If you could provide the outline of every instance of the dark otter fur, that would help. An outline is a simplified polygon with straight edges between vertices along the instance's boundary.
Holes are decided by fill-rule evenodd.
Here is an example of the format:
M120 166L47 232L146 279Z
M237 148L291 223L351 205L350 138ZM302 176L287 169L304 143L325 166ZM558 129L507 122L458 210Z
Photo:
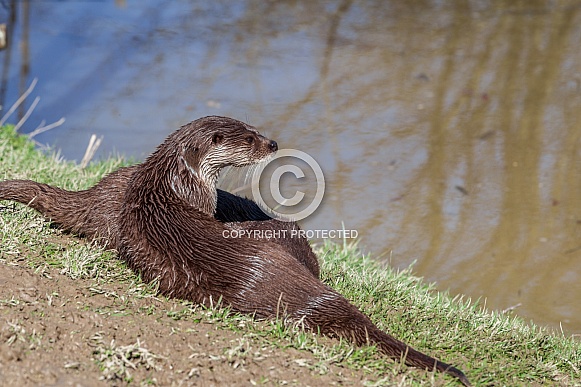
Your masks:
M264 213L254 201L236 196L228 192L219 189L217 190L218 204L214 217L218 220L225 223L230 222L242 222L250 220L257 221L267 221L271 219L271 217Z
M55 225L69 232L97 241L104 247L114 249L118 248L118 218L127 183L135 167L126 167L118 170L106 176L97 184L88 190L78 191L69 191L46 184L28 180L9 180L0 182L0 200L12 200L25 204L38 211Z
M118 219L127 183L138 166L131 166L118 169L105 177L95 186L83 191L69 191L42 183L38 183L30 180L9 180L0 182L0 200L11 200L26 204L42 214L56 226L64 230L97 242L105 248L118 249ZM223 222L233 229L266 230L273 231L299 229L295 222L282 222L272 219L261 211L257 204L251 200L239 197L222 190L217 190L217 206L215 218ZM293 237L288 233L276 238L267 239L278 244L302 263L318 278L320 269L316 256L305 238Z
M231 231L238 231L249 230L251 235L249 237L257 240L270 241L277 244L288 253L295 258L302 264L318 279L320 274L320 269L318 261L305 237L298 237L296 232L301 228L294 222L288 222L276 220L271 220L267 221L256 221L234 222L225 223L225 226ZM255 231L259 231L257 237ZM293 231L295 236L291 236Z
M389 357L423 369L436 369L456 377L465 385L471 385L465 375L459 370L413 349L380 330L362 313L338 293L318 280L306 259L301 260L293 252L297 246L283 241L246 238L223 238L224 232L244 227L251 229L255 227L276 228L280 226L272 220L237 223L223 223L217 220L231 220L229 210L238 213L243 219L248 216L263 216L245 206L245 199L226 198L224 202L233 201L222 212L219 208L221 194L215 192L215 178L220 169L228 164L238 166L258 161L274 149L273 142L259 135L251 126L228 118L208 117L189 123L174 133L141 165L122 169L106 177L92 189L93 194L111 185L111 192L103 198L114 199L105 203L103 219L81 213L78 218L83 227L65 221L64 228L90 236L109 238L119 251L119 255L146 281L158 280L160 293L203 303L220 299L235 310L266 318L280 316L293 320L301 320L306 328L331 336L342 337L358 345L374 345ZM68 211L67 204L50 202L59 198L70 198L73 202L76 197L52 187L32 182L12 182L7 185L0 184L0 198L27 202L22 195L16 194L17 188L24 189L32 206L50 217L46 205ZM121 204L120 213L111 223L106 211L116 211L117 199ZM120 180L125 182L125 190L121 187ZM242 211L235 210L239 204Z

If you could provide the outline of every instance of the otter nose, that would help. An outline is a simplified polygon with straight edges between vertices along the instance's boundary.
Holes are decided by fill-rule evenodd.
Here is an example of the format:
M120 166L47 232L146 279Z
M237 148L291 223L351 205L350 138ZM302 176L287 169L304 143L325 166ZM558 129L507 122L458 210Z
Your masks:
M268 146L269 146L269 147L273 152L278 150L278 146L276 141L272 140L271 140Z

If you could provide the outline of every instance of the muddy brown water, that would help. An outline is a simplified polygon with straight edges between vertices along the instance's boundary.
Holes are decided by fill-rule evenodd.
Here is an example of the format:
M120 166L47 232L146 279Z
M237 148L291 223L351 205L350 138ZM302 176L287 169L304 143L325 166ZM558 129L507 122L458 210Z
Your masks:
M282 148L301 149L315 158L325 173L326 191L321 207L302 223L308 230L356 229L362 249L400 269L414 264L414 273L436 283L436 288L479 299L493 310L505 310L572 334L581 334L581 79L581 1L497 1L314 1L268 2L247 0L206 2L141 1L137 2L16 2L0 14L8 22L13 9L16 22L8 27L13 42L0 53L3 68L2 93L4 112L35 76L40 80L32 95L42 98L22 129L30 133L44 120L49 123L65 117L65 124L35 139L60 149L63 157L80 161L91 133L104 137L97 158L116 152L142 160L171 130L197 117L212 114L233 116L258 126Z

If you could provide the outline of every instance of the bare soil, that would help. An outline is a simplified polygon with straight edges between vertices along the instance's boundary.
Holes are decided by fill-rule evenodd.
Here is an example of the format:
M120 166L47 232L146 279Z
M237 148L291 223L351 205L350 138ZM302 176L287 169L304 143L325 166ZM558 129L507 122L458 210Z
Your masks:
M359 385L369 377L365 372L346 369L336 364L326 364L324 368L315 366L319 360L308 351L274 346L257 336L253 338L243 326L237 331L205 318L200 308L200 319L179 318L184 302L153 297L130 297L127 284L110 284L97 286L94 280L74 280L53 268L33 269L25 259L0 264L0 386L94 386L117 385L205 386L224 385Z

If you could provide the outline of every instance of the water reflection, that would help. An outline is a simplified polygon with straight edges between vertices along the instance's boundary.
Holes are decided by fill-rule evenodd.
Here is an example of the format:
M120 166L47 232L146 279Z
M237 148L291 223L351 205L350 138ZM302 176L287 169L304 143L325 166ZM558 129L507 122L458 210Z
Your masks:
M141 158L180 124L207 114L231 115L261 127L284 147L304 150L317 158L325 172L328 190L322 208L303 225L312 229L357 229L364 249L388 256L392 266L405 267L415 261L415 271L444 289L486 299L487 306L500 310L515 307L515 312L540 323L563 327L570 333L581 333L581 179L581 50L581 2L378 1L299 1L269 2L248 0L235 2L169 2L147 1L117 6L113 3L30 3L29 72L22 76L23 53L14 45L11 58L3 50L4 71L9 68L6 101L15 100L23 78L40 77L36 92L43 99L29 120L31 131L40 120L54 121L66 115L66 124L40 138L62 149L66 158L79 159L91 132L105 136L100 155L115 151ZM14 26L14 43L23 39L21 19Z

